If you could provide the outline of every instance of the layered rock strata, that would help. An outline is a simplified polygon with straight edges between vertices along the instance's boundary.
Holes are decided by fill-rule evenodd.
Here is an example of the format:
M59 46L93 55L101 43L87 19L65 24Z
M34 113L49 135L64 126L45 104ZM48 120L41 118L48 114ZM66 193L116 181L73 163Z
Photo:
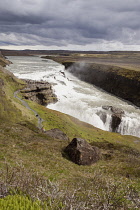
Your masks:
M139 107L140 107L140 71L136 71L108 65L96 64L92 63L80 63L65 62L61 63L65 66L65 68L80 79L84 81L88 82L101 88L106 91L119 97L130 102Z
M55 94L54 94L50 83L43 81L37 81L29 80L25 80L27 84L26 88L22 90L21 91L23 98L29 100L37 102L37 103L45 106L50 103L53 103L57 101L57 98Z

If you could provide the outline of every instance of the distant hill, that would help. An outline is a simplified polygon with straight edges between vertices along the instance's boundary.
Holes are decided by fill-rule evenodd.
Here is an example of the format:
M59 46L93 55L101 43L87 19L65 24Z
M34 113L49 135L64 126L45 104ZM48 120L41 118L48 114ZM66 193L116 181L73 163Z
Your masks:
M121 54L126 53L124 54L140 53L140 51L80 51L64 50L32 50L28 49L22 50L7 50L1 49L2 54L5 56L20 56L37 55L47 55L51 54L52 55L56 54L61 55L66 55L66 56L70 54L76 54L74 53L82 54L80 53L85 54Z

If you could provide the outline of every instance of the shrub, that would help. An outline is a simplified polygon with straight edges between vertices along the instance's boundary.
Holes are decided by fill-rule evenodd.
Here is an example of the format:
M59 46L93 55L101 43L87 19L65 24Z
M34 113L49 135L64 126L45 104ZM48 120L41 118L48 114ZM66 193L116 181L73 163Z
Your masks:
M43 206L40 201L36 200L37 201L32 201L29 197L20 195L9 195L4 198L1 198L0 201L0 205L2 210L42 210Z
M28 209L35 210L45 209L54 210L65 210L69 209L76 210L88 210L92 209L96 210L101 209L103 210L138 209L140 208L140 199L138 190L133 185L130 181L124 178L115 179L109 176L105 177L101 171L94 172L94 178L78 177L76 178L65 186L62 190L59 183L54 183L44 177L40 177L39 175L32 171L28 171L24 166L18 166L14 168L6 164L6 170L2 172L2 179L0 189L1 193L1 197L0 204L2 206L2 210L15 210L19 209L24 210ZM18 208L13 208L16 206Z

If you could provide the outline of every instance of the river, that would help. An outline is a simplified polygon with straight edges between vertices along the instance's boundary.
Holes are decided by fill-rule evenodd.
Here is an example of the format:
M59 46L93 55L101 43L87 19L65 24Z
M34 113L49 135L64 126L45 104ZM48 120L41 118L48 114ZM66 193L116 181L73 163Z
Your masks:
M134 106L114 96L109 94L94 86L85 82L81 81L77 78L67 71L65 71L64 66L51 60L43 59L38 56L8 56L8 59L14 63L8 66L7 65L7 69L12 72L16 77L24 79L41 80L46 81L51 83L55 93L58 98L58 102L54 104L49 104L47 107L50 109L56 110L70 115L90 124L103 130L112 131L111 124L112 117L111 116L111 111L103 109L103 105L104 107L111 106L124 110L124 114L120 124L116 131L122 134L135 136L140 137L140 110Z

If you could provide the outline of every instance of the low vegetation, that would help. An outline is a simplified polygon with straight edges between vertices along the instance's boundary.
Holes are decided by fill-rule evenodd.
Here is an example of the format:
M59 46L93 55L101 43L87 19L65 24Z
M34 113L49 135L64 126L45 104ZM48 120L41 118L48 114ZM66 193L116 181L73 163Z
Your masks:
M37 119L31 111L26 109L18 99L14 98L14 91L25 87L24 82L16 79L13 75L2 69L0 71L0 137L1 151L0 155L1 159L0 166L1 170L0 183L0 206L4 209L38 209L76 209L80 210L89 209L112 209L116 210L125 209L139 209L140 194L140 139L132 136L123 136L116 133L105 132L90 125L79 121L74 118L56 111L48 109L34 102L27 101L30 107L36 111L44 120L43 124L45 131L54 128L58 128L68 135L69 140L57 139L52 138L37 128ZM86 139L92 145L99 147L101 151L102 157L97 163L90 166L79 166L70 161L64 154L64 149L74 137L78 137Z

